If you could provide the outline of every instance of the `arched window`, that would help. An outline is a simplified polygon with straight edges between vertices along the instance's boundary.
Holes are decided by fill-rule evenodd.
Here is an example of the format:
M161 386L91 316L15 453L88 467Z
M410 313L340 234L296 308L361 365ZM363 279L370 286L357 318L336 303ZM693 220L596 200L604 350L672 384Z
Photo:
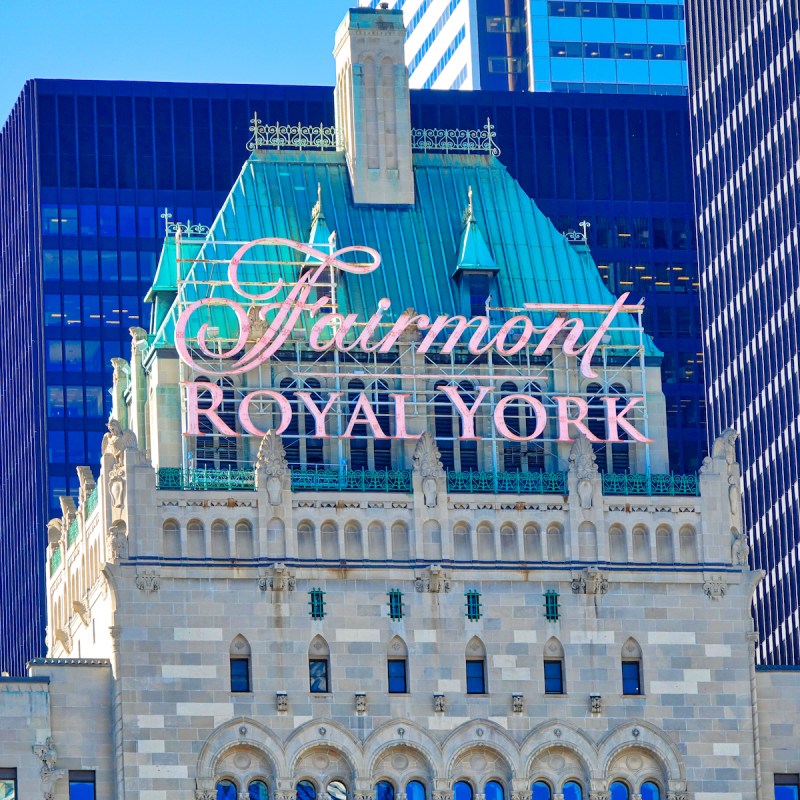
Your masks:
M565 694L564 668L564 651L560 642L554 636L546 644L544 650L544 672L545 694Z
M674 552L672 532L671 528L664 526L660 526L656 532L656 559L658 564L670 564L674 563Z
M328 783L326 790L329 800L347 800L348 795L346 786L341 780L333 780Z
M630 446L626 441L629 437L622 427L618 425L618 438L622 440L621 443L610 444L613 473L625 473L629 471L630 465ZM627 400L625 387L620 384L612 384L610 395L617 400L616 406L617 412L626 406Z
M502 785L496 780L491 780L485 784L484 791L484 796L485 800L504 800L504 790Z
M568 781L562 787L563 800L582 800L583 797L581 785L574 781Z
M455 469L455 439L457 435L454 431L453 407L449 398L441 393L437 393L433 400L434 431L436 440L440 453L441 461L444 469L451 471Z
M641 785L640 792L642 800L660 800L661 796L659 787L652 781L646 781Z
M368 469L368 440L363 430L363 426L359 426L360 430L353 430L353 437L349 439L350 453L350 469ZM364 385L362 381L358 380L352 380L348 386L348 391L349 411L351 415L354 411L360 395L364 390Z
M381 429L390 438L392 431L392 409L389 397L388 385L384 382L378 381L371 385L370 399ZM391 469L391 438L385 439L372 439L373 453L373 468L377 470Z
M312 641L309 647L308 657L309 659L309 671L310 693L328 693L331 691L330 674L330 652L326 641L320 636L316 636Z
M198 520L192 520L187 523L187 554L189 558L205 558L205 533L203 524Z
M388 689L389 693L404 694L408 692L408 651L404 641L398 635L391 640L389 648L389 653L387 661L388 681Z
M477 637L473 637L468 644L466 650L466 680L467 694L487 694L486 660L486 650L481 640Z
M216 520L212 523L211 530L211 554L213 558L221 558L226 559L230 557L230 548L228 526L224 521Z
M375 800L394 800L395 796L395 790L393 785L389 781L383 780L377 783L375 787Z
M237 559L247 559L254 557L253 535L252 524L246 520L242 520L236 523L235 532L235 553Z
M623 781L613 781L610 786L610 800L629 800L630 794L628 786Z
M629 444L625 440L629 438L622 428L618 426L618 438L623 441L615 444L606 442L608 436L606 416L607 412L607 407L603 400L604 396L616 398L616 407L618 412L624 407L627 401L625 387L621 384L613 384L605 391L600 384L594 383L587 386L586 390L589 412L586 421L587 426L592 433L604 442L593 444L599 470L603 472L625 473L629 471Z
M241 635L237 635L232 642L230 648L230 670L231 692L240 693L249 693L251 689L251 648L246 638Z
M199 414L198 427L200 434L196 437L194 459L194 466L199 469L236 469L238 462L236 437L222 435L206 414ZM223 378L216 382L222 390L222 400L216 410L216 414L227 427L235 431L237 426L237 418L233 384L229 379ZM198 392L199 397L203 397L203 408L210 408L210 394L206 392ZM195 381L209 383L208 377L200 376Z
M269 795L267 786L265 782L260 780L253 780L248 786L248 790L249 800L269 800Z
M471 784L465 781L459 781L454 784L453 790L454 794L454 800L473 800L474 792Z
M163 548L164 556L168 558L181 558L181 540L179 523L175 520L166 520L163 525Z
M505 472L540 472L544 470L545 456L545 448L541 436L534 440L523 442L503 441L503 458ZM537 419L532 406L524 401L505 405L503 417L507 427L513 434L523 437L531 436L536 431ZM541 400L541 390L538 384L530 382L521 388L512 382L506 382L501 385L501 395L522 394L529 395Z
M550 787L545 781L538 780L533 783L531 793L531 800L551 800L552 796L552 791Z
M292 378L285 378L280 381L281 394L289 401L292 411L291 420L281 436L282 441L289 466L297 466L301 465L299 413L299 403L295 393L296 383Z
M218 782L216 786L216 796L217 800L237 800L237 786L232 780L225 779Z
M424 784L416 779L407 783L405 792L406 800L426 800L426 792Z
M352 431L352 438L349 439L351 456L350 465L352 469L371 469L382 470L391 468L391 438L382 439L374 437L368 425L358 422ZM360 394L365 394L370 404L381 431L389 438L392 432L392 409L389 397L388 385L382 381L376 381L366 388L361 380L352 380L348 386L348 397L351 415L355 410ZM364 420L363 413L359 413L359 419Z
M316 464L322 464L324 459L323 443L323 439L315 437L316 427L315 421L310 411L306 408L303 417L303 421L305 437L304 441L305 447L305 463L309 465ZM312 401L319 407L324 407L326 401L319 392L320 387L320 383L317 379L310 378L305 381L305 390L310 392Z
M640 646L634 638L629 638L623 646L621 663L622 673L622 686L624 695L640 695L643 693L642 684L642 655Z
M296 800L316 800L317 794L316 787L309 780L301 780L296 785ZM231 800L235 800L234 796Z

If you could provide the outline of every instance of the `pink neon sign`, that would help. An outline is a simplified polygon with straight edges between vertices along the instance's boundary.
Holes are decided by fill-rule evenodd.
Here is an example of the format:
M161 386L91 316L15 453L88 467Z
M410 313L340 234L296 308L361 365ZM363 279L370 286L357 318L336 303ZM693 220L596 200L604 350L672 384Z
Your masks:
M423 356L436 345L438 352L447 356L461 343L475 357L493 351L507 357L530 347L533 356L545 355L552 347L578 360L580 374L587 378L597 378L591 361L617 315L626 310L627 292L607 308L602 322L583 345L578 344L586 329L581 317L558 314L546 328L536 328L527 316L513 316L492 334L488 316L467 317L442 315L435 318L405 311L390 325L382 321L392 302L387 298L381 299L372 317L361 322L355 313L320 312L331 304L330 295L320 295L319 282L328 269L363 276L380 268L381 254L366 246L351 246L327 254L307 244L272 236L252 241L239 248L228 265L228 281L236 293L246 300L262 303L257 316L265 324L270 314L272 319L257 341L248 349L252 327L245 305L229 298L209 297L195 301L182 312L176 324L175 345L180 357L191 369L209 376L232 376L245 374L268 362L287 341L304 314L315 320L308 335L308 348L319 353L335 350L340 352L389 353L410 327L422 335L414 350ZM251 293L239 278L239 267L248 250L257 246L287 247L317 262L290 285L281 279L265 293ZM499 400L490 415L498 436L514 441L529 441L541 436L547 425L547 410L537 396L514 393ZM341 438L351 438L365 431L374 438L416 439L421 435L408 433L405 394L388 394L393 406L394 436L383 430L367 393L359 394ZM225 351L209 347L209 323L201 324L196 335L196 349L214 364L195 358L186 336L190 317L207 306L222 306L231 310L239 330L235 341ZM187 382L188 435L200 434L199 418L204 415L219 432L229 436L240 435L225 423L217 411L223 399L222 389L206 382ZM590 411L586 400L580 397L554 396L558 441L570 441L572 428L599 443L584 421ZM291 424L292 404L278 390L258 389L245 395L237 410L242 429L250 435L264 435L251 418L250 405L257 400L274 402L281 420L275 432L282 433ZM461 439L476 439L475 418L494 386L478 386L476 398L467 406L456 384L439 387L463 422ZM645 398L631 397L622 409L617 409L618 397L604 397L608 442L620 442L620 430L638 442L650 442L625 417ZM319 407L309 392L295 393L313 419L316 438L329 438L332 433L327 424L330 413L343 405L341 392L331 392L326 403ZM512 403L530 407L536 422L534 433L524 436L513 432L505 422L504 411ZM371 260L366 263L352 263L341 260L347 253L365 253ZM209 394L208 403L201 408L199 398L201 391Z

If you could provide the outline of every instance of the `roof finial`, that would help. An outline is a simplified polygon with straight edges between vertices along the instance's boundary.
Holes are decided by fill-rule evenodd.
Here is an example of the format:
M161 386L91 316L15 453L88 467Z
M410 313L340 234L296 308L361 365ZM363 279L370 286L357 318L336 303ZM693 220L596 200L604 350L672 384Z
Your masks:
M471 184L468 189L468 209L470 216L473 216L473 192Z
M465 227L471 224L474 220L473 190L471 185L468 186L468 204L464 212L462 223L462 227Z
M322 209L321 205L322 199L321 183L318 181L317 190L317 200L315 204L312 209L312 224L322 213Z
M585 220L583 220L579 223L579 227L582 229L584 241L588 243L588 235L587 230L591 227L591 223Z

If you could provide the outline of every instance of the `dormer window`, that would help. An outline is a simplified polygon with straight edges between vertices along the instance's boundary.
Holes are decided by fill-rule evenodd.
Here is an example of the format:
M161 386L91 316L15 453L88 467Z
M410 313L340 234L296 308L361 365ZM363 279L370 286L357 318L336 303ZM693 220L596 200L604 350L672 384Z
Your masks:
M466 300L468 303L468 313L470 317L482 316L487 315L487 302L494 292L494 274L486 272L465 272L462 278L466 294Z

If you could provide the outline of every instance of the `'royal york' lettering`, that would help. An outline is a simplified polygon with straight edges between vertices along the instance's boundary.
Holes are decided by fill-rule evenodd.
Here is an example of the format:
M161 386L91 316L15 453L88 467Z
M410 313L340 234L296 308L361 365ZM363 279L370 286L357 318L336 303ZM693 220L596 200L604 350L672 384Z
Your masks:
M361 319L357 313L343 314L331 309L330 276L338 272L364 276L380 268L381 255L370 247L352 246L328 254L304 243L275 237L256 240L241 246L228 264L228 283L243 300L211 296L194 301L183 310L176 323L175 346L181 359L195 372L215 377L245 375L270 361L299 329L308 331L307 347L316 353L337 352L390 353L411 329L416 354L450 355L458 348L476 357L493 354L507 358L528 349L533 357L548 355L553 350L573 359L584 378L598 378L591 361L619 314L627 310L628 292L603 309L604 317L591 332L580 315L569 316L567 307L545 326L537 328L529 317L517 313L498 326L491 324L488 316L441 315L433 317L406 310L393 322L385 321L392 302L384 297L371 317ZM645 398L603 397L599 409L605 418L606 440L600 440L588 427L589 406L585 397L551 396L546 406L539 396L517 393L494 399L495 386L479 386L467 396L457 384L438 387L461 421L461 439L478 439L491 434L516 442L532 441L552 429L558 441L568 442L581 433L593 442L648 441L627 417ZM240 430L249 435L264 436L266 419L279 435L291 426L294 413L308 414L307 434L316 437L417 439L421 435L407 417L408 394L386 392L393 413L377 412L368 393L345 397L339 390L324 397L318 392L296 391L294 407L281 391L263 388L241 392L237 408ZM300 253L308 265L293 284L281 279L264 292L255 292L239 278L239 266L253 247L285 247ZM189 435L200 435L210 427L226 436L241 436L220 413L224 390L210 382L185 382ZM208 322L198 325L193 335L188 333L193 316L219 307L236 322L236 336L222 342ZM506 422L508 410L531 419L530 431L520 432ZM253 334L255 323L247 309L256 304L259 336ZM369 260L356 263L342 260L347 254L360 254ZM537 306L525 304L532 312Z

